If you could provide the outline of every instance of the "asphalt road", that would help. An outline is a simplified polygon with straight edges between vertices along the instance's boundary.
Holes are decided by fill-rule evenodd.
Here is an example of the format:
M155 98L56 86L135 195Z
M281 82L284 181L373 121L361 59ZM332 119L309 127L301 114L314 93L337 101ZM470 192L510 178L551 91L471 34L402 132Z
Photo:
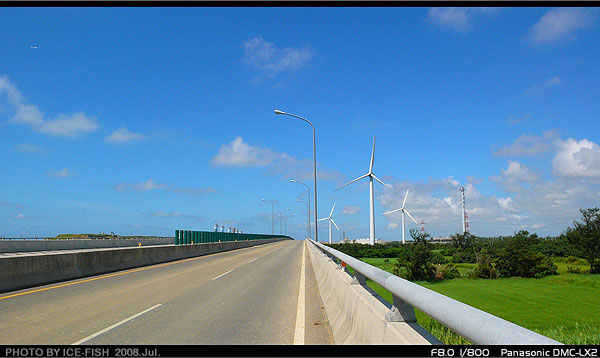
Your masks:
M293 344L299 300L300 278L304 241L283 241L275 243L150 266L82 279L0 294L0 344L278 344ZM317 292L313 292L306 301L314 302ZM332 343L324 336L324 341L310 343Z

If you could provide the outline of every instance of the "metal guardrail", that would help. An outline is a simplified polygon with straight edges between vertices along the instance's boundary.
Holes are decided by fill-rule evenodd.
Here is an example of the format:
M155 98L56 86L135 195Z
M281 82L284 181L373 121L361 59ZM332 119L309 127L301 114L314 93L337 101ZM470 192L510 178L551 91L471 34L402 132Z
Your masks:
M379 284L392 293L393 297L393 306L386 316L387 321L395 321L416 322L413 306L417 308L445 326L451 329L474 344L498 344L557 345L561 343L498 317L443 295L382 270L334 249L309 240L313 244L328 256L342 261L355 270L355 279L353 283L366 284L365 276Z

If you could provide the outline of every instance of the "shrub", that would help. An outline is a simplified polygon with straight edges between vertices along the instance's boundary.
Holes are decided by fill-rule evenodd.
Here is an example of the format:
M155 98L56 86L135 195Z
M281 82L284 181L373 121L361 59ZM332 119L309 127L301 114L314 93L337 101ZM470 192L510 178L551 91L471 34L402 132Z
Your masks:
M473 275L474 277L483 278L496 278L491 276L497 275L492 263L492 259L487 250L483 249L477 256L477 264L474 270ZM495 272L492 275L492 269Z
M443 267L442 271L443 279L452 279L460 277L460 274L456 266L452 264L448 264Z
M453 258L453 262L456 263L472 263L476 262L476 256L474 252L472 251L458 251L454 253Z
M439 265L444 264L446 263L446 259L439 253L433 253L432 255L432 259L431 259L433 264L437 264Z
M435 275L435 268L431 262L432 257L431 248L431 243L428 242L429 234L425 233L419 233L418 230L412 229L411 228L410 233L414 241L413 244L407 246L406 250L397 258L398 262L396 265L396 272L400 273L403 268L407 270L407 278L410 280L425 280L434 279Z
M536 253L531 249L539 240L535 234L530 234L526 231L519 231L513 237L508 239L504 248L499 255L494 261L498 274L502 277L510 277L514 276L525 277L534 277L539 278L547 275L556 274L557 266L553 263L549 257L539 252Z

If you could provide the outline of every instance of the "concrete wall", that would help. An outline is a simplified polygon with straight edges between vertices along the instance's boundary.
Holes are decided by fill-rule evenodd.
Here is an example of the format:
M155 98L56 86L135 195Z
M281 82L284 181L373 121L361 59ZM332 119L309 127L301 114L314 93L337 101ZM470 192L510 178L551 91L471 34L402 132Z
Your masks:
M317 281L319 291L334 337L335 344L441 344L441 342L416 323L394 322L389 322L385 319L385 315L391 306L373 291L358 284L351 284L352 278L349 274L337 268L337 264L332 261L311 243L307 241L311 260Z
M89 239L85 240L81 239L67 240L0 240L0 253L17 252L45 251L50 250L65 250L84 249L103 248L126 247L137 247L140 241L142 246L155 245L168 245L174 243L174 238L164 238L162 239Z
M26 256L0 257L0 292L5 292L67 280L154 264L254 246L280 241L285 239L267 239L262 240L186 245L162 245L162 246L103 249L92 251L61 253L50 253L43 255L38 254Z

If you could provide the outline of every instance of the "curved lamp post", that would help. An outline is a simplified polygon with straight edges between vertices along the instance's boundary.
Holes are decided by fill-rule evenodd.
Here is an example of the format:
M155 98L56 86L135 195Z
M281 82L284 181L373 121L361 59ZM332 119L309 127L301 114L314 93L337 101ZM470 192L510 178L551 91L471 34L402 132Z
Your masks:
M312 123L308 120L302 117L292 114L288 113L278 110L274 110L275 113L279 115L286 115L290 116L295 117L304 121L311 125L313 132L313 165L314 187L314 220L316 224L317 221L317 185L316 162L316 156L315 133L315 129ZM315 242L319 242L318 237L318 229L315 224Z

